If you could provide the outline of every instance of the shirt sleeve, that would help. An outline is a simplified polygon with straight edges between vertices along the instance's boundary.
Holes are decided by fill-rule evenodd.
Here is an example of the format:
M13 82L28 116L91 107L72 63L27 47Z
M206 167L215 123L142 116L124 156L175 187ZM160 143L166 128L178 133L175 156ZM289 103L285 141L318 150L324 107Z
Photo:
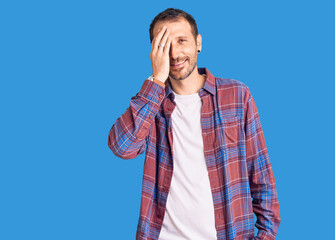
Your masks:
M143 153L146 147L146 137L148 137L150 125L154 123L155 115L158 113L160 104L164 98L165 94L164 84L160 84L154 81L147 80L143 84L140 91L130 100L130 105L127 109L116 121L113 125L109 133L108 140L108 145L115 155L124 159L132 159Z
M274 177L265 141L257 108L254 100L248 89L245 100L245 118L246 150L246 156L252 201L254 214L256 215L257 219L255 226L258 228L258 233L254 240L269 240L275 239L276 234L281 220L280 219L279 205Z

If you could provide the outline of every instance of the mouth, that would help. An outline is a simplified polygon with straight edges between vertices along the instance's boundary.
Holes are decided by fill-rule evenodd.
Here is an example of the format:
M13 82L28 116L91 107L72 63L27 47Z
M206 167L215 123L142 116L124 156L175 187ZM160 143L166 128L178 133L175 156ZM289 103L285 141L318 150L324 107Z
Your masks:
M187 60L186 58L184 61L176 63L171 64L169 65L173 68L179 68L183 66Z

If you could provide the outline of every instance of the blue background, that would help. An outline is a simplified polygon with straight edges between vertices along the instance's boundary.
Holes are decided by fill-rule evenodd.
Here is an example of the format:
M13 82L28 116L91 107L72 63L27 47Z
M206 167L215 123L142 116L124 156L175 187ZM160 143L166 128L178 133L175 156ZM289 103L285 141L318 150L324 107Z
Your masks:
M151 74L149 26L155 15L169 7L180 8L193 15L203 38L203 47L198 60L198 67L206 67L216 76L236 79L248 85L257 104L276 180L280 204L282 221L276 239L331 239L334 235L334 143L334 24L334 5L329 1L170 1L119 1L115 3L111 1L13 1L9 4L3 1L0 6L1 43L0 47L1 153L0 181L1 187L0 239L134 239L139 215L144 154L133 160L123 160L114 156L107 145L108 133L114 122L127 109L131 97L138 92L144 80Z

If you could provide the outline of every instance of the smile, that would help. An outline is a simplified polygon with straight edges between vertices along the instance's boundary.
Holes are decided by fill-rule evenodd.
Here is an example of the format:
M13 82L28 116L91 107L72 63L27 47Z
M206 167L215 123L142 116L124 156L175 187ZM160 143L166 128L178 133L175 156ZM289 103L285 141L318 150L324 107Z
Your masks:
M183 62L172 64L170 65L174 68L177 68L182 66L186 61L187 60L186 58Z

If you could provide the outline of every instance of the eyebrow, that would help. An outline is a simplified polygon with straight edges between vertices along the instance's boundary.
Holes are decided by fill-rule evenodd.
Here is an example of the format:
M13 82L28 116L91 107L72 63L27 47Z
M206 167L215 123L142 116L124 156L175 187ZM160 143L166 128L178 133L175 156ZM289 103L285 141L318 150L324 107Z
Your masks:
M175 38L188 38L188 36L178 36Z

